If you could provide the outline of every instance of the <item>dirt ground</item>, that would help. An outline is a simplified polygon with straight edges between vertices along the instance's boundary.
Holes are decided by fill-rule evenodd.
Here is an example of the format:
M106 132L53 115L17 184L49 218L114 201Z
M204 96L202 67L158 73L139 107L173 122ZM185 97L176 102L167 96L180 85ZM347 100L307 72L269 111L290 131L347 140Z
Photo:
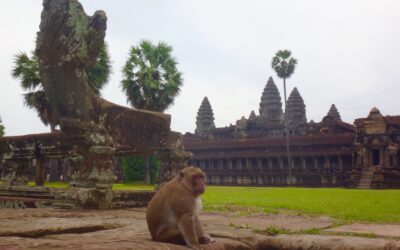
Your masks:
M95 211L43 209L0 209L0 250L36 249L88 249L188 249L184 246L180 246L154 242L150 238L145 220L145 209L126 209ZM400 249L400 225L363 224L359 223L338 226L335 220L325 217L310 217L286 214L256 215L241 216L229 213L202 213L200 217L207 231L217 240L214 244L204 245L204 249Z

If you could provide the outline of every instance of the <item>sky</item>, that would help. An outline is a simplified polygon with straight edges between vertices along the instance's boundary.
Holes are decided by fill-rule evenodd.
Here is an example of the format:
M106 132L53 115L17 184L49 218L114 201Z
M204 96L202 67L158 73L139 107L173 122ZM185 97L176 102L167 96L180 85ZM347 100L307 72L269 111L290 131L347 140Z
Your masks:
M171 129L180 132L194 132L197 112L203 98L207 96L212 106L217 127L230 126L243 116L247 118L252 110L258 113L260 99L268 77L273 76L283 98L282 80L277 77L271 67L271 59L278 50L288 49L299 62L294 73L287 81L288 95L293 87L297 87L305 102L308 120L320 121L326 114L332 103L336 105L344 121L353 123L354 119L367 116L371 108L375 106L385 115L400 115L400 1L394 0L222 0L112 0L80 0L86 12L91 16L98 9L104 10L108 17L106 39L113 64L113 72L110 82L102 91L102 96L109 101L127 106L126 97L121 88L122 68L127 58L130 47L138 44L140 40L147 39L156 43L164 41L173 47L173 55L178 62L178 69L183 73L184 85L173 106L165 111L172 116ZM6 129L6 135L16 135L47 132L51 129L42 124L36 113L23 105L23 91L18 80L12 79L11 74L15 53L34 50L36 33L40 22L41 0L1 0L2 10L0 36L0 116Z

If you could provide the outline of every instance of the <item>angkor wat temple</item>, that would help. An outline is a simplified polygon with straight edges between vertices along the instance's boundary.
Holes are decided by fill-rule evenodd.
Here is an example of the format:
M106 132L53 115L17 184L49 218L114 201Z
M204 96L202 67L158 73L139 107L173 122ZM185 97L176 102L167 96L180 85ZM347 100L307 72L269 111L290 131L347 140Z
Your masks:
M190 163L200 166L207 174L208 183L218 185L311 186L338 186L368 188L387 188L400 187L399 149L400 135L400 116L383 116L377 108L373 108L366 118L356 119L352 125L343 121L336 107L333 103L326 115L320 122L307 121L305 104L297 88L292 89L287 101L286 116L283 110L281 96L271 76L263 91L259 107L259 116L252 110L248 118L242 117L233 125L219 128L215 128L213 111L207 96L202 102L197 114L196 129L194 134L186 133L184 137L184 144L186 149L194 154ZM285 129L285 118L288 124L289 154L287 149Z

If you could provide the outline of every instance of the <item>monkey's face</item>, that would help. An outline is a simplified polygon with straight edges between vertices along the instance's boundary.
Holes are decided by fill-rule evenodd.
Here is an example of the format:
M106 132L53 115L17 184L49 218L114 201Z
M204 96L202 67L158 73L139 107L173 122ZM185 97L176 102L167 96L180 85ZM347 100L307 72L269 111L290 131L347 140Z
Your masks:
M195 196L202 195L205 191L206 184L205 179L205 174L200 168L194 167L187 167L180 172L180 177L183 182L192 192Z
M201 172L196 174L191 177L191 181L194 188L195 194L200 195L204 193L205 191L205 186L206 188L205 181L205 174Z

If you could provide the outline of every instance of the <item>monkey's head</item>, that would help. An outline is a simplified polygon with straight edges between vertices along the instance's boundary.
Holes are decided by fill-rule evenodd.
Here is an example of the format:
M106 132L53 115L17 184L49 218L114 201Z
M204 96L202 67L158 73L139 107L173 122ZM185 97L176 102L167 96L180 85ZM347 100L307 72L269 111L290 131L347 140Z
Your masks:
M193 193L193 195L198 196L204 193L206 185L205 184L205 174L200 168L192 166L184 168L180 171L179 175L179 179L181 183Z

